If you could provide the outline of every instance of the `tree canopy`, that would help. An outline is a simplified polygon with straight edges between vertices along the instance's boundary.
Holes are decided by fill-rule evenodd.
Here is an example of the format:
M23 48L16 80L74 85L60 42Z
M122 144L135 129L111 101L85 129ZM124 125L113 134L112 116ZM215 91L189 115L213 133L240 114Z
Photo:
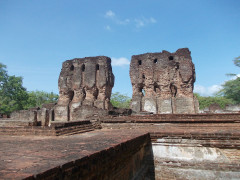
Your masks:
M234 101L225 97L221 96L207 96L209 97L200 96L199 94L195 93L194 94L197 98L199 102L199 109L203 109L210 106L211 104L215 104L215 103L219 105L222 109L223 108L228 104L233 104L234 102Z
M130 104L131 98L126 95L122 94L121 94L118 92L114 93L112 93L110 102L111 102L114 107L121 108L129 108L130 106Z
M228 99L230 99L235 103L240 103L240 77L235 78L237 79L227 81L222 85L223 89L221 89L218 93L219 96L222 96Z
M12 111L24 109L25 105L26 106L28 98L28 94L26 90L22 85L22 77L10 76L8 74L6 68L6 66L1 63L0 64L0 113L3 114L9 115Z
M57 102L58 98L58 95L52 92L50 93L42 91L33 91L29 92L23 87L22 82L23 78L22 77L12 76L8 75L6 68L7 68L5 64L0 63L0 114L3 114L10 115L10 113L14 111L19 110L27 109L33 107L41 107L42 105L43 104L48 103L52 103Z
M238 67L240 67L240 56L237 57L233 60L234 64Z
M38 90L36 91L32 91L28 92L29 97L28 98L28 106L25 108L36 107L41 107L43 103L44 104L51 103L56 103L58 99L58 95L52 92L50 93L42 91L38 91Z
M218 96L222 96L228 99L230 99L235 103L239 104L240 102L240 77L237 76L237 74L229 74L227 75L235 76L235 79L230 80L225 82L222 86L223 87L217 94ZM238 57L237 57L233 60L234 64L238 67L240 67L240 56Z
M240 67L240 56L238 57L236 57L233 61L234 65L238 67ZM237 77L237 74L233 73L228 73L227 76L233 76Z

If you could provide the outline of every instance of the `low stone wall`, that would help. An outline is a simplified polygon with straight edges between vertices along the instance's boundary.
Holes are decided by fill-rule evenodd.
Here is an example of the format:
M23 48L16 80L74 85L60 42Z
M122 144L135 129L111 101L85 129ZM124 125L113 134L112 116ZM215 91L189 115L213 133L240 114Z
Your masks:
M36 107L38 108L31 108L27 110L21 110L12 112L9 119L8 119L9 121L13 120L22 121L28 121L32 122L32 123L28 125L35 126L40 126L38 125L45 126L50 126L52 120L53 122L54 120L54 113L53 108L55 104L54 103L51 103L47 104L43 104L42 108Z
M218 104L211 104L210 106L203 109L204 110L199 110L199 113L208 113L206 114L211 113L217 114L221 113L219 114L224 113L239 113L240 111L240 104L234 105L230 105L232 104L226 105L226 107L225 108L221 108Z
M19 111L15 111L12 113L11 114L11 119L13 120L32 121L33 123L33 125L37 125L37 110L21 110Z
M227 114L163 114L145 115L141 115L121 116L108 116L101 119L102 123L118 123L116 122L123 123L130 123L128 122L137 123L226 123L239 122L240 120L240 113L234 113L230 114L226 113Z
M167 122L166 118L170 116L158 118L158 123L152 123L156 121L151 117L157 117L155 116L135 116L128 120L130 121L124 120L113 121L105 120L109 123L101 123L103 129L130 129L134 132L135 131L149 132L152 142L155 170L155 179L216 179L240 179L240 141L239 139L240 135L239 131L240 127L240 123L227 123L229 120L238 118L238 115L223 115L223 118L219 115L212 115L212 118L216 118L213 124L205 121L198 123L198 119L194 120L190 123L190 119L186 119L187 117L191 118L191 116L183 116L185 115L179 117L179 123L170 123L173 121L170 117ZM208 116L196 115L197 118L203 117L207 118ZM167 123L163 123L162 120L166 120ZM225 122L221 121L225 118Z
M192 139L170 138L162 138L153 143L153 149L155 168L156 179L194 179L198 180L205 179L239 179L240 177L239 156L240 150L221 149L214 147L206 147L202 145L206 142L197 141Z

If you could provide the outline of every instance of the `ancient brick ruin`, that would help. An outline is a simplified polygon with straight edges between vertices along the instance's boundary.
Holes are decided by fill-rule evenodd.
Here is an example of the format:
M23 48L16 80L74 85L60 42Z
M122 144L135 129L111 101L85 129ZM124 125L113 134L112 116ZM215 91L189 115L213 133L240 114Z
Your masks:
M149 53L138 55L132 56L130 68L130 74L133 91L131 107L133 111L137 112L146 111L156 114L175 113L173 114L192 113L198 113L198 103L197 99L193 96L193 90L195 79L195 70L194 65L192 62L191 53L187 47L182 49L178 49L175 53L171 53L167 51L162 51L162 53Z
M11 113L11 118L0 118L0 179L81 179L85 180L108 179L240 179L240 118L239 107L235 107L235 113L198 113L198 104L192 93L195 76L194 66L188 49L180 49L173 53L165 51L161 53L149 53L132 57L130 74L133 86L133 95L132 108L138 114L122 113L120 109L113 109L109 101L114 81L114 77L112 73L110 58L103 56L69 60L64 62L59 79L59 89L60 95L58 103L46 104L41 107ZM157 114L144 113L140 111L149 111ZM215 106L208 110L217 110Z
M112 72L111 59L107 57L103 56L94 57L78 58L72 60L68 60L63 63L61 72L59 78L58 84L59 90L59 99L57 104L54 109L55 115L55 121L67 121L78 120L95 113L108 115L106 111L112 108L110 101L111 93L114 83L114 76Z

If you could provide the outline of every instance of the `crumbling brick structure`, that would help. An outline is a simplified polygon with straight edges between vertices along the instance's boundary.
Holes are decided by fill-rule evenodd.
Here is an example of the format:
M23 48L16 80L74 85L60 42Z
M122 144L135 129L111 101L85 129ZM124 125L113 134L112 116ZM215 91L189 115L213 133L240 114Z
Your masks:
M58 82L59 92L59 99L57 104L54 108L55 118L54 116L55 121L67 121L78 120L94 114L95 112L99 115L107 115L108 110L112 108L110 101L111 93L114 83L114 76L112 72L111 61L110 57L100 56L95 57L77 58L72 60L68 60L63 63L61 72L59 78Z
M130 74L133 91L131 107L133 111L137 112L146 111L160 114L169 113L197 113L199 108L197 99L193 96L193 90L195 79L195 70L194 65L192 62L191 53L187 47L182 49L178 49L175 53L171 53L167 51L162 51L162 53L149 53L138 55L132 56L130 67Z

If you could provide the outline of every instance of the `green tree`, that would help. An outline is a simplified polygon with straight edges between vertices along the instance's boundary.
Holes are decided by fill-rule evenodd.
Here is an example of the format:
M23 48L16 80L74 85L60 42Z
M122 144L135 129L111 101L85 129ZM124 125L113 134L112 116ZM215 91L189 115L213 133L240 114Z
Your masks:
M10 113L14 111L19 110L27 109L33 107L40 107L43 105L41 104L49 103L53 103L57 102L58 98L58 95L52 92L50 93L42 91L33 91L27 92L26 88L23 87L22 82L22 77L10 76L8 74L6 68L7 68L5 64L0 63L0 114L3 114L10 115Z
M238 67L240 67L240 56L238 57L236 57L233 61L234 65ZM236 76L237 78L237 74L231 73L227 74L229 76Z
M238 67L240 67L240 56L238 57L237 57L233 60L234 64Z
M226 74L228 75L237 77L235 79L227 81L222 85L223 89L220 90L217 94L218 96L222 96L228 99L230 99L235 103L240 103L240 77L236 76L238 75L236 74L230 73L232 74ZM240 67L240 56L238 57L237 57L233 60L234 64L238 67Z
M129 108L130 104L131 98L126 95L122 94L121 94L118 92L114 93L112 93L110 102L111 102L114 107L121 108Z
M28 100L28 105L24 108L38 107L42 107L42 104L52 103L56 103L58 99L58 95L52 92L50 93L42 91L38 91L39 90L35 91L32 91L28 92L29 97Z
M6 65L5 65L1 63L0 64L0 87L1 89L3 85L6 81L8 76L7 73L6 69Z
M200 96L199 94L195 93L194 94L197 98L199 102L199 109L203 109L210 106L211 104L215 104L215 103L219 105L222 109L223 108L228 104L234 104L234 101L231 99L229 99L223 96L215 96L211 97L211 96L206 97L204 96Z
M0 113L3 114L9 115L12 111L24 109L25 105L26 106L28 98L28 94L26 90L22 85L22 77L10 76L9 76L7 72L6 67L4 64L0 63Z
M223 89L220 90L217 95L220 96L222 96L228 99L232 99L234 102L235 103L240 103L240 77L235 78L237 79L227 81L222 85Z

